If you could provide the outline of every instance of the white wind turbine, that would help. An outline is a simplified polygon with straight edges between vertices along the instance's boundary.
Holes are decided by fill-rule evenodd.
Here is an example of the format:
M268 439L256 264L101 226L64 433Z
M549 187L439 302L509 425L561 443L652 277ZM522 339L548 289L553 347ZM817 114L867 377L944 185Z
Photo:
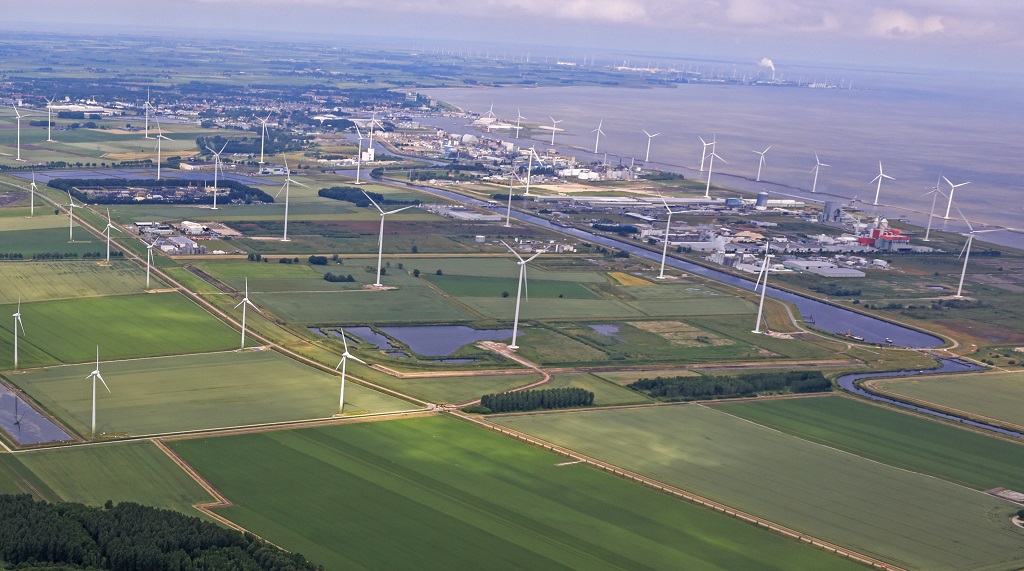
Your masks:
M966 217L957 205L956 209L969 229L969 233L966 234L967 240L960 255L964 260L961 274L959 280L957 291L954 297L957 299L962 299L962 287L965 279L966 271L973 241L974 235L980 233L996 232L1002 230L1001 228L985 230L975 230Z
M364 138L361 134L361 132L357 126L355 126L357 133L358 140L357 163L357 174L355 184L357 185L361 184L360 177L361 164L362 148L362 142Z
M287 231L290 196L290 185L295 184L302 187L308 188L308 186L293 180L291 178L286 156L284 156L285 170L285 176L286 176L283 186L275 196L275 200L280 195L282 190L285 192L284 224L282 242L286 242L290 241L287 236Z
M348 359L352 359L367 366L366 362L350 354L348 348L344 330L339 327L344 346L344 351L336 370L340 367L341 373L340 393L339 404L339 414L343 413L344 405L344 399L346 375L346 367Z
M371 149L373 148L373 142L374 126L375 124L383 129L383 125L376 119L376 111L374 111L371 118L369 135L368 148Z
M48 119L47 118L48 135L47 142L53 142L51 134L52 130L52 106L53 102L56 98L56 94L53 99L46 99L47 103L47 107Z
M265 140L267 133L267 123L269 119L273 112L270 112L265 118L261 118L257 117L261 123L261 155L260 160L258 164L263 165L265 161L264 160L264 156Z
M493 111L493 106L494 106L493 102L492 102L489 109L487 113L487 117L491 119L495 119L496 115Z
M73 209L77 207L81 208L81 206L75 204L72 195L68 191L69 201L69 205L68 203L67 208L69 215L69 243L74 242L73 237Z
M885 179L895 180L894 178L885 174L882 169L882 164L879 160L879 173L871 182L873 183L877 181L876 195L874 200L873 205L878 205L878 200L883 177Z
M394 214L407 209L413 208L415 205L408 206L389 211L384 211L364 190L363 193L380 213L380 230L378 244L378 260L375 286L379 287L382 285L380 281L381 272L384 226L384 220L387 215Z
M597 129L590 131L596 133L596 138L595 143L594 154L597 154L600 140L600 137L605 134L602 129L603 123L603 119L599 121L599 125Z
M25 333L20 309L21 305L21 299L19 295L17 310L13 315L14 321L14 327L13 331L14 335L14 343L13 347L14 353L14 369L18 369L18 328L21 327L22 334L24 337Z
M226 141L219 152L217 152L207 145L207 149L213 154L215 159L213 197L213 203L212 210L218 210L217 204L218 186L218 170L222 170L221 155L226 148L228 141Z
M162 147L162 140L173 140L163 135L158 118L154 116L157 126L157 151L158 155L157 162L157 172L156 179L158 182L161 178Z
M728 163L725 159L717 155L713 146L709 155L709 159L707 183L706 189L705 198L710 198L710 192L711 180L713 172L713 164L716 157L723 162Z
M529 196L531 177L532 179L532 170L533 160L535 157L540 165L544 165L544 162L536 152L534 147L530 148L527 176L525 182L525 190L524 195Z
M759 164L755 181L760 183L760 179L762 168L765 163L765 155L770 149L772 145L770 145L763 151L751 151L759 155Z
M32 173L32 181L30 185L30 216L34 216L34 196L38 193L38 189L36 183L34 171Z
M531 257L525 260L513 249L506 242L500 241L512 253L516 256L519 269L519 277L515 311L513 332L511 344L507 345L509 349L518 349L516 342L521 301L524 285L526 281L526 265L540 255L546 252L546 250L541 250L537 252Z
M99 348L97 345L96 354L96 367L92 373L85 378L88 380L92 379L92 404L91 427L91 434L93 439L95 438L96 430L96 381L99 380L108 391L110 394L110 389L106 384L99 371Z
M649 161L649 157L650 153L652 139L661 134L657 133L652 134L644 130L641 131L648 137L645 158L645 163Z
M150 97L150 90L151 89L147 88L147 98L144 104L145 114L145 130L144 139L152 139L149 135L149 112L151 108Z
M523 181L515 171L515 166L513 165L510 175L509 193L506 217L506 222L505 227L510 227L510 217L511 209L512 197L513 181L518 180L522 185Z
M753 333L761 333L760 328L763 314L763 310L766 294L767 286L767 282L769 271L770 261L773 255L769 253L766 243L765 253L765 257L762 263L757 282L755 284L755 293L759 284L762 289L757 316Z
M702 137L698 137L701 142L703 146L702 151L702 157L699 172L704 172L704 168L706 159L708 155L708 147L711 147L713 152L716 142L714 138L712 142L706 142Z
M557 124L564 120L555 120L554 118L549 116L552 122L551 142L549 143L554 146L555 135L557 128Z
M821 162L816 152L815 153L816 165L811 169L814 173L814 176L811 193L816 193L816 185L818 178L820 167L828 167L832 166Z
M150 272L151 266L153 262L153 248L156 243L147 243L143 241L147 248L147 255L146 278L146 284L147 290L150 286Z
M933 197L927 225L925 238L924 236L923 241L927 242L930 241L930 231L934 217L935 206L938 194L946 195L940 191L939 182L937 180L935 187L930 191L925 193L925 196L932 193Z
M20 140L21 122L22 116L15 105L12 104L12 108L13 108L16 115L17 127L17 150L16 161L23 161L20 155Z
M953 203L953 196L956 189L960 187L971 183L969 182L965 182L958 184L954 185L949 179L942 175L942 179L952 187L948 196L948 200L946 212L944 218L948 220L950 217L950 209Z
M109 211L107 208L108 220L104 232L106 235L106 262L109 266L110 252L111 234L111 230L115 230L122 233L124 232L118 228L114 225L112 223Z
M664 279L664 271L667 254L667 250L669 239L669 234L672 216L675 212L670 209L663 195L661 197L662 201L667 211L668 215L664 239L663 251L658 279Z
M242 308L241 339L241 344L240 348L244 350L245 344L246 318L246 306L252 306L258 313L262 313L248 298L247 278L245 278L245 293L243 298L235 307L236 310L240 305Z
M521 110L517 107L517 116L515 129L516 131L516 137L518 140L521 128L520 121L527 118L521 115Z

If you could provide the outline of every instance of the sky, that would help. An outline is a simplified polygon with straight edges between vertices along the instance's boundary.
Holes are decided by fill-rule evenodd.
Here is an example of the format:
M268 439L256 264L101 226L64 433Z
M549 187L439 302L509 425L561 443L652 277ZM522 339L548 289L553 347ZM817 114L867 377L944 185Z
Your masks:
M1 29L44 29L126 33L181 29L202 35L273 34L282 39L367 36L388 40L407 38L421 41L423 48L456 47L467 42L494 46L495 51L510 46L538 55L548 46L579 52L664 55L686 57L772 58L775 62L834 63L913 68L1024 71L1020 55L1024 46L1024 3L1019 0L158 0L92 0L88 2L0 0Z

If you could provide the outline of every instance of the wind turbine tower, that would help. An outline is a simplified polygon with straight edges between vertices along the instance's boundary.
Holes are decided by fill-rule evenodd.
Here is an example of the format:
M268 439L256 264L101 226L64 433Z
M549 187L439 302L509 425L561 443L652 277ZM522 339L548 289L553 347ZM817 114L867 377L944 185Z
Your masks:
M96 354L96 363L94 371L85 378L88 380L92 379L92 404L91 427L91 438L95 440L96 430L96 381L99 380L110 394L110 390L101 376L99 369L99 348L97 345Z
M821 162L816 152L815 153L816 165L811 169L814 173L814 176L811 193L816 193L816 185L818 178L820 167L828 167L832 166Z
M267 123L272 113L271 111L265 118L258 118L261 123L261 155L259 163L260 165L264 165L264 156L265 140L267 133Z
M56 95L51 99L47 99L47 103L48 121L47 119L48 135L47 142L53 142L52 137L52 104L56 97Z
M564 120L556 120L552 117L548 116L552 121L551 143L550 141L551 146L554 146L555 142L555 135L557 128L557 124Z
M755 293L758 285L762 288L758 312L753 333L761 333L760 327L763 315L763 310L766 294L768 274L769 274L770 261L773 256L769 252L766 244L765 258L762 263L758 279L755 285Z
M357 133L358 139L357 162L357 174L355 184L357 185L361 184L360 177L361 164L362 150L362 142L364 138L361 133L357 126L355 126Z
M965 182L955 185L949 181L949 179L942 175L942 179L952 187L948 196L948 200L946 212L944 218L948 220L950 217L950 209L953 203L953 198L955 190L960 187L971 183L969 182Z
M245 345L246 319L246 306L251 306L259 313L261 313L259 309L249 300L248 295L247 278L245 278L245 291L243 299L235 306L236 310L240 305L242 308L241 339L241 344L240 349L244 349Z
M291 179L286 156L284 157L286 178L281 188L275 197L280 196L282 189L285 193L285 200L284 223L282 242L286 242L290 241L287 236L288 216L289 212L290 192L290 185L295 184L302 187L308 188L308 186Z
M75 205L72 195L68 192L69 199L69 203L67 207L69 215L69 243L74 242L73 237L73 209L80 206Z
M363 190L364 194L379 212L381 221L380 226L380 230L378 244L378 260L375 286L380 288L382 284L380 280L381 272L384 225L384 220L387 215L394 214L414 207L416 205L407 206L389 211L385 211Z
M14 369L17 370L19 366L18 363L18 330L20 325L22 336L25 335L20 308L21 306L21 299L20 295L16 312L13 314L14 322L14 330L13 328L14 340L13 349L14 351L13 358Z
M162 140L172 140L162 134L162 130L160 126L158 118L155 118L157 126L158 133L156 138L157 140L157 151L158 155L157 162L157 174L156 179L157 181L161 180L162 145Z
M705 198L710 198L710 191L711 181L713 170L713 164L716 157L723 162L727 163L722 157L718 156L713 147L708 156L710 160L709 159L708 171L707 184L706 189Z
M149 135L149 112L151 107L150 98L150 89L147 89L147 98L144 104L145 114L145 130L144 139L152 139Z
M759 164L756 177L756 182L760 182L761 172L763 167L765 163L765 155L770 149L772 145L770 145L763 151L753 151L754 153L759 155Z
M218 185L218 170L222 169L221 156L229 142L226 141L219 152L214 151L211 147L207 146L207 149L213 154L215 158L213 200L212 210L217 210L217 197L219 188Z
M32 181L30 185L30 216L34 216L34 196L38 193L38 189L36 183L34 171L32 173Z
M594 154L598 154L598 149L601 135L604 135L602 128L603 124L603 118L599 123L599 125L597 129L590 131L596 133L596 137L594 150Z
M526 281L526 265L540 255L546 252L546 250L541 250L537 252L531 257L525 260L513 249L506 243L502 241L508 250L516 256L519 269L519 277L514 318L514 324L511 344L507 347L514 350L519 348L516 344L520 307L524 285Z
M672 215L675 214L669 207L663 195L662 197L662 201L667 211L668 215L663 243L663 251L658 279L665 279L664 272L667 254L667 250L669 239L669 235Z
M648 137L645 158L645 163L649 161L649 157L650 153L652 139L661 134L657 133L652 134L644 130L641 131Z
M935 206L939 193L944 195L939 188L939 181L937 181L935 187L930 192L926 192L925 196L932 193L933 197L926 230L926 234L922 241L926 242L930 241L930 231L934 217Z
M16 115L17 127L17 150L16 161L23 161L20 155L20 140L21 122L22 116L15 105L12 104L12 108L14 109Z
M109 266L110 254L111 230L115 230L119 232L123 233L120 229L113 225L110 216L109 209L107 209L108 221L104 231L106 235L106 262Z
M714 146L716 142L713 138L713 142L706 142L702 137L698 137L703 144L701 164L700 167L699 172L704 172L705 162L708 155L708 147L711 147L714 151Z
M873 204L877 206L883 177L885 179L896 180L892 177L887 175L883 173L881 161L879 161L879 173L871 182L877 182L876 195Z
M340 393L339 402L339 414L343 413L344 405L344 399L346 375L346 367L348 359L352 359L366 366L366 362L350 354L348 349L346 337L343 329L339 328L344 347L344 351L336 370L340 367L341 373Z

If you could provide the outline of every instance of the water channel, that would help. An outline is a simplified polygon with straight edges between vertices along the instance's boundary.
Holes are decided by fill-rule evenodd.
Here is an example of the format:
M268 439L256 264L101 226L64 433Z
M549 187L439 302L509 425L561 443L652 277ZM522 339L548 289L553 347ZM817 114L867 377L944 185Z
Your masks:
M15 441L21 445L28 445L66 441L71 441L72 437L7 388L0 386L0 427Z

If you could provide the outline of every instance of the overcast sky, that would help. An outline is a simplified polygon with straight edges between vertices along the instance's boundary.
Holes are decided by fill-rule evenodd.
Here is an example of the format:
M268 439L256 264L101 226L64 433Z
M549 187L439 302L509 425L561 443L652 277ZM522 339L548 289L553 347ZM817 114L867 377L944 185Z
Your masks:
M34 29L51 25L65 29L68 24L87 32L99 25L124 31L187 27L206 36L276 30L283 39L294 39L304 33L336 35L341 43L347 35L378 35L383 38L423 38L423 47L453 46L462 41L493 42L496 50L515 43L539 56L545 46L562 46L589 50L613 50L707 57L719 56L786 61L900 65L907 67L1024 70L1019 58L1024 46L1024 3L1020 0L243 0L91 0L83 3L64 0L0 0L3 17L0 28L15 29L24 23Z

